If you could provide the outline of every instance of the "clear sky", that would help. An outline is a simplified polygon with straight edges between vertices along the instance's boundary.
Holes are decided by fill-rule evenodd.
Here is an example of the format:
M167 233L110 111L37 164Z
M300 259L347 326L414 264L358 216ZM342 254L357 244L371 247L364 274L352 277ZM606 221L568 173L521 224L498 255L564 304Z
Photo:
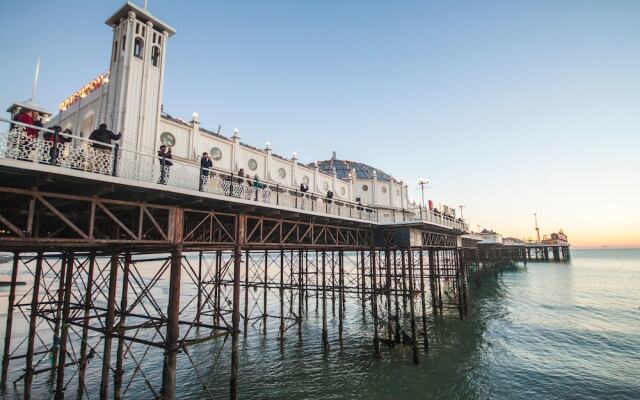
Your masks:
M474 228L479 224L516 237L533 237L533 213L537 211L541 230L546 233L563 228L575 246L640 246L640 1L221 1L187 1L149 0L149 10L178 30L168 45L163 108L171 114L187 119L198 110L204 127L216 130L219 124L227 136L237 127L244 142L260 146L271 140L275 152L289 157L295 150L303 162L329 158L333 149L340 158L365 162L409 182L411 196L419 199L418 176L432 180L426 197L449 205L466 204L464 213ZM0 47L3 55L0 67L0 104L29 98L36 54L43 54L37 102L50 108L108 68L112 32L103 21L124 3L120 1L0 1Z

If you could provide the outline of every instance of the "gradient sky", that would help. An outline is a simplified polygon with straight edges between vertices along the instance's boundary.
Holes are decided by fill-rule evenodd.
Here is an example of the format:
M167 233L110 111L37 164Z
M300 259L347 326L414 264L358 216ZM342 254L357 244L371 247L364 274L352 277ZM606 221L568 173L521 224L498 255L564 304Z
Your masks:
M289 157L295 150L303 162L329 158L333 149L340 158L365 162L408 181L411 195L419 199L418 176L432 180L426 197L450 205L466 204L464 213L474 228L479 224L516 237L533 237L533 213L537 211L541 230L546 233L563 228L575 246L640 246L640 1L265 1L186 1L150 0L149 11L178 29L168 46L163 108L169 113L189 120L193 111L199 111L203 126L216 130L219 124L227 136L237 127L244 142L260 146L271 140L275 152ZM103 21L122 5L123 1L26 1L0 1L0 47L3 53L0 78L0 105L29 98L36 54L43 54L37 101L49 109L109 67L111 31Z

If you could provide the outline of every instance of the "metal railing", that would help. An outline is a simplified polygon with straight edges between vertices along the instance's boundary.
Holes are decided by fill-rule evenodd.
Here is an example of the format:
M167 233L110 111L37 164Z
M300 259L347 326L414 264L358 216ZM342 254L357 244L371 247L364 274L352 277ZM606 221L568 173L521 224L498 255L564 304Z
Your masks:
M239 200L312 212L379 223L422 221L464 231L466 227L462 221L432 211L420 208L392 211L393 216L384 216L382 210L334 197L330 198L313 192L302 192L296 188L261 180L257 180L215 168L202 168L197 164L155 155L146 154L122 148L117 144L108 144L40 127L25 124L0 118L0 122L11 123L12 129L0 132L0 157L55 166L65 169L108 175L143 182L162 184L167 186L231 197ZM35 129L38 134L29 136L28 128Z

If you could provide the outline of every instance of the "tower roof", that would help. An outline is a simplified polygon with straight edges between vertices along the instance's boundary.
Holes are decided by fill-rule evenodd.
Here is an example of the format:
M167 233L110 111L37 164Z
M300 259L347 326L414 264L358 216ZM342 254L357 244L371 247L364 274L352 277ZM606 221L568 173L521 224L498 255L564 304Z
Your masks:
M151 14L147 9L138 6L130 2L128 2L124 5L109 18L104 22L109 26L113 27L117 26L121 18L127 18L129 11L133 11L141 20L146 22L149 21L160 31L167 31L170 37L171 36L176 33L175 29L170 26Z
M38 113L42 114L47 117L52 115L52 113L41 106L35 103L30 100L22 102L16 102L11 105L6 111L12 114L21 109L25 109L40 112Z

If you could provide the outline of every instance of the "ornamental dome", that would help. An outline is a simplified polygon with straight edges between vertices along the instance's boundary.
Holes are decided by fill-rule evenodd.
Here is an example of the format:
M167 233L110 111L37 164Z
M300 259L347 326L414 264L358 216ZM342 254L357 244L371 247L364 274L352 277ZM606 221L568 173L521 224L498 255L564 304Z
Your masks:
M373 179L374 171L376 171L378 181L393 181L398 182L393 176L381 170L359 162L337 159L334 151L333 156L330 160L318 161L317 163L320 171L328 174L332 174L335 167L337 178L345 180L349 178L349 173L355 169L356 173L356 179ZM313 163L309 166L313 167Z

